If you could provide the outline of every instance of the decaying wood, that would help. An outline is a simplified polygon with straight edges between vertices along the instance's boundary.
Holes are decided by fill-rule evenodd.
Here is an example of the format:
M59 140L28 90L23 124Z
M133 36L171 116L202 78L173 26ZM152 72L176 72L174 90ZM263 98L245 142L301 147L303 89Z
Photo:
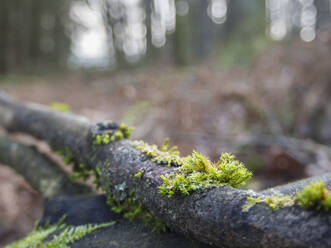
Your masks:
M20 103L1 94L0 99L0 124L8 130L15 132L24 132L47 141L52 148L63 149L68 146L73 152L77 161L85 163L92 167L97 166L101 169L101 184L107 194L111 193L119 201L127 196L129 192L133 192L146 208L162 220L173 230L216 247L331 247L331 214L305 210L297 206L282 208L274 211L265 204L257 204L248 211L243 213L242 208L246 201L247 196L259 196L260 194L238 189L223 187L198 192L186 197L177 196L170 198L159 194L158 187L162 182L160 175L170 172L172 168L160 166L152 162L143 154L134 148L128 140L124 140L103 146L93 146L90 132L96 127L80 117L69 114L60 113L38 105ZM130 176L142 170L146 170L141 179ZM290 184L280 189L284 192L295 184ZM266 191L262 194L271 194L271 191ZM323 179L330 180L329 174ZM300 187L307 182L302 182ZM110 162L110 166L105 165Z
M5 136L0 135L0 163L7 165L14 169L18 173L24 176L25 178L32 187L41 193L44 197L49 198L57 196L84 194L92 192L91 188L86 185L74 182L68 176L56 163L41 153L34 147L21 144Z

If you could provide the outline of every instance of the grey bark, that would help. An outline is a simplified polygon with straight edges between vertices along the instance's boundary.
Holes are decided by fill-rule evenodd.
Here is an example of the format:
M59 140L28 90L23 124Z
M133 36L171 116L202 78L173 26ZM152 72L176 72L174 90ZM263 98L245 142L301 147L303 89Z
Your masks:
M254 205L248 212L243 212L242 208L246 201L247 196L258 196L263 194L249 191L225 187L219 187L194 193L187 197L177 196L170 198L159 194L158 187L162 182L160 176L173 170L173 168L160 166L150 161L147 156L134 148L129 140L124 140L103 146L92 146L91 132L98 128L81 117L57 112L38 105L20 103L1 94L0 99L0 124L9 131L24 132L45 140L56 149L68 147L75 153L76 160L87 164L92 167L98 166L102 171L100 179L103 188L107 194L111 194L117 201L123 200L130 192L134 192L138 200L150 211L165 222L172 230L216 247L331 247L331 215L314 211L308 211L295 205L274 211L263 203ZM142 170L146 170L141 179L130 176ZM289 184L282 189L293 186ZM111 166L106 166L109 161ZM329 180L329 175L324 179Z
M171 232L160 233L152 232L152 227L144 224L138 221L132 222L123 218L120 214L110 211L110 207L106 203L106 199L105 195L96 195L98 196L80 197L60 197L48 200L45 206L44 213L40 223L40 227L47 223L54 224L64 215L66 216L65 221L66 224L76 226L90 224L98 224L115 221L115 225L95 231L74 243L69 246L73 248L130 248L134 247L143 248L166 248L170 247L175 248L210 248L212 247L186 238L182 235ZM48 237L47 240L53 239Z

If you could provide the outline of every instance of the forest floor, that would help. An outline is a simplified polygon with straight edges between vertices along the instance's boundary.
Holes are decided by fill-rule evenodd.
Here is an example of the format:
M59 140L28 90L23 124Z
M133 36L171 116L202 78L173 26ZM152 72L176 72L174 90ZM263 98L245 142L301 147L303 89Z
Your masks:
M208 155L212 160L216 160L222 152L233 152L245 161L250 161L249 167L258 172L262 168L263 173L282 176L269 178L267 184L253 180L250 186L257 189L315 174L318 172L307 171L305 161L298 161L295 155L290 155L277 146L270 146L260 158L261 151L256 150L253 157L233 147L234 143L238 144L251 135L285 136L311 140L328 145L331 138L331 130L326 128L330 116L324 108L330 100L330 84L331 74L328 59L330 52L328 46L314 45L295 48L295 52L290 48L278 47L257 59L251 68L223 68L212 63L183 69L168 67L151 67L133 70L99 74L84 73L67 76L56 76L52 78L37 78L14 81L9 79L1 84L1 90L23 101L29 101L49 105L55 102L67 103L72 112L86 116L93 122L109 120L126 123L136 127L132 139L143 139L150 143L161 144L165 138L169 137L172 145L177 145L182 154L186 155L196 150ZM43 204L40 195L28 186L23 179L5 166L0 166L0 246L20 237L32 229L34 221L41 217ZM47 146L39 141L39 148L49 154ZM31 142L27 137L15 136L22 141ZM316 112L324 119L320 122L316 122ZM316 66L316 60L324 62ZM322 135L318 132L324 127Z

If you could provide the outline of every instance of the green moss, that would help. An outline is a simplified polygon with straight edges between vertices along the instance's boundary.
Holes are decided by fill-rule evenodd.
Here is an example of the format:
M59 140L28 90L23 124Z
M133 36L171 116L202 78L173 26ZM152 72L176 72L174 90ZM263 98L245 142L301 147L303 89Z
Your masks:
M85 181L86 180L92 175L92 168L86 165L87 164L79 163L80 164L75 163L73 166L73 173L71 177L73 179L78 180L76 179L81 179Z
M49 105L49 106L51 109L63 112L70 112L70 108L68 104L60 102L54 102L50 104Z
M111 164L110 161L109 161L104 164L108 167L110 167Z
M205 189L215 187L224 186L239 187L245 184L245 183L253 174L245 168L244 164L236 160L234 156L228 153L222 153L219 161L215 163L211 162L208 158L199 153L193 151L192 155L182 159L183 165L173 172L160 177L163 179L163 184L159 186L159 192L170 197L175 194L188 195L192 192L196 191L200 189Z
M132 127L128 127L127 125L123 124L121 124L116 131L108 130L105 132L101 134L97 134L93 135L94 139L93 144L96 145L106 145L112 142L120 140L125 138L129 138L134 128Z
M112 133L103 133L105 134L95 135L94 138L95 138L93 144L96 145L105 145L113 141L110 140L113 140L112 135Z
M132 143L135 148L141 151L150 157L152 161L162 165L175 166L181 166L183 163L183 158L180 157L180 153L177 148L178 147L174 146L169 149L168 150L168 145L169 139L167 138L160 149L155 145L150 145L146 143L143 141L133 141Z
M262 202L261 198L259 197L256 198L248 196L246 199L246 201L242 208L243 212L246 212L251 208L257 204Z
M122 213L124 218L125 218L131 221L136 220L140 220L147 224L152 226L153 227L152 231L163 232L167 231L167 226L159 219L153 215L143 207L143 205L137 200L136 200L133 192L130 192L129 196L125 198L125 200L119 203L120 202L115 201L112 197L108 195L107 198L107 204L111 206L111 210L117 213Z
M63 156L64 163L68 165L73 162L74 156L74 154L69 147L64 147L66 148L62 151L56 151L59 155Z
M301 207L308 209L321 211L328 212L331 210L331 194L325 185L323 181L316 181L318 182L313 182L305 187L302 191L297 193L297 195L293 197L288 195L278 195L265 197L264 199L248 197L246 202L243 207L243 211L247 211L253 206L257 203L264 203L274 210L276 210L279 208L292 206L297 204Z
M26 237L7 246L4 248L60 248L70 248L69 245L79 240L88 234L98 229L110 226L115 224L115 222L103 223L105 224L91 225L92 224L77 226L71 226L63 224L64 218L63 216L56 224L52 225L47 224L43 227L36 227L34 231L27 235ZM47 237L55 233L58 233L51 240L44 242Z
M122 132L123 131L119 131L119 130L115 132L114 135L116 141L120 140L124 138L124 136Z
M220 159L217 163L213 163L206 157L194 151L191 156L185 157L180 157L180 154L176 146L168 148L169 139L167 137L160 149L155 145L149 145L142 141L136 141L132 142L133 146L150 157L152 161L162 165L165 164L169 166L181 166L171 173L161 176L163 183L159 188L161 194L167 195L170 197L177 193L184 195L187 195L194 191L219 186L224 186L241 187L253 174L247 170L242 163L234 160L234 156L227 153L223 153Z
M136 177L140 179L143 175L145 171L143 170L140 171L134 175Z
M316 181L318 182L313 182L305 187L302 191L297 194L297 200L299 205L305 208L310 209L314 209L323 211L327 212L331 210L331 194L330 192L325 185L323 181Z
M293 206L295 203L295 198L287 195L283 195L279 194L278 195L265 197L264 198L258 197L257 198L251 197L247 197L246 203L243 205L242 209L245 213L246 212L252 207L256 204L260 203L264 203L274 210L276 210L280 208L285 207Z
M129 127L125 124L121 123L123 124L120 124L119 129L122 133L124 138L128 139L129 138L131 137L132 132L134 129L134 127Z
M293 197L284 195L275 195L277 196L267 197L265 198L264 202L270 207L274 210L276 210L279 208L292 206L295 204L295 200Z

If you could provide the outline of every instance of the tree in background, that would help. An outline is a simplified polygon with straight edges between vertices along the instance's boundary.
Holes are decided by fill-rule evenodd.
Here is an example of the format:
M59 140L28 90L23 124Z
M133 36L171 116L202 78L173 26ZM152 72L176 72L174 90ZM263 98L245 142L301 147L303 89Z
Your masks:
M46 65L51 68L62 68L66 66L67 57L70 52L71 41L67 29L70 18L69 19L70 4L68 1L60 0L56 1L46 0L29 0L25 1L13 0L5 0L1 2L0 15L0 73L14 72L35 70L39 70Z

